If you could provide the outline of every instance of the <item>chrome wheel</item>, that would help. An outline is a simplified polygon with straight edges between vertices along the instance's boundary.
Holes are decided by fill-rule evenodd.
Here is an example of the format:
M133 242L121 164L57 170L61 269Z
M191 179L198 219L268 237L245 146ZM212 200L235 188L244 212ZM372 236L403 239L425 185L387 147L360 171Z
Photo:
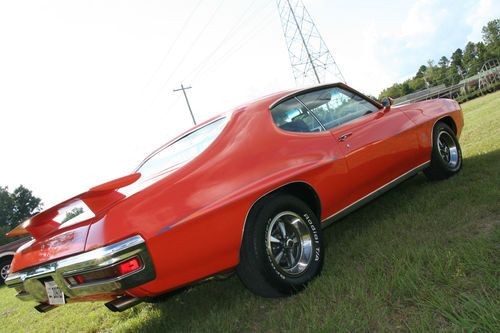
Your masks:
M287 275L294 276L302 274L306 269L311 261L312 255L312 241L311 232L305 220L294 212L288 211L280 213L273 218L269 224L266 236L266 242L268 255L278 270Z
M443 161L451 168L455 168L459 162L459 155L457 146L454 140L449 133L445 131L441 131L438 136L438 141L437 139L439 153Z
M6 265L1 267L0 274L0 276L2 280L6 280L7 277L9 273L10 265L8 264Z

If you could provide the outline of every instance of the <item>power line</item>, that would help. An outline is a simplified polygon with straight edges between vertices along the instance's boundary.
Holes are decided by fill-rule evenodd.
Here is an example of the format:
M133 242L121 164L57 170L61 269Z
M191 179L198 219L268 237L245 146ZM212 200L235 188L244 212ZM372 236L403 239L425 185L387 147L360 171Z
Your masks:
M235 36L233 33L241 26L251 17L255 17L254 13L258 10L254 10L251 14L248 10L255 4L257 0L253 0L250 4L244 11L242 15L236 20L236 24L229 30L218 45L214 49L210 54L210 55L203 60L191 73L189 73L187 77L189 77L195 73L201 70L212 58L220 48L224 45L227 40Z
M219 66L219 64L231 56L238 51L252 39L256 37L258 32L265 29L272 20L269 20L271 12L270 11L267 15L263 16L263 18L254 28L250 30L241 38L240 38L238 43L236 43L230 48L225 53L209 66L205 67L198 71L191 79L193 81L197 79L200 75L207 72L211 69Z
M204 66L221 48L226 41L232 39L227 36L233 37L237 36L234 32L238 30L249 18L253 18L258 11L267 9L272 2L267 2L265 6L260 6L254 9L252 13L241 22L237 22L230 31L223 39L212 53L209 58L206 58L197 68L197 72L193 71L188 75L190 76L194 74L193 78L197 78L202 73L204 73L213 68L218 66L220 62L226 59L240 49L250 40L256 36L258 31L265 29L271 21L270 18L272 11L267 12L260 16L262 19L244 35L230 48L220 57L213 62L208 67ZM210 18L193 42L186 53L186 56L188 54L206 29L210 24L221 7L224 1L222 0L216 10L212 14ZM174 71L167 79L165 83L158 92L154 98L152 103L159 97L161 92L171 80L173 74L177 71ZM194 123L195 123L195 119L189 104L186 94L184 94ZM171 109L179 102L180 98L178 97L170 107ZM245 9L246 13L256 2L255 0ZM245 17L245 13L239 17L239 21ZM176 67L177 69L182 65L183 61Z
M157 74L172 51L180 38L187 27L198 8L202 2L202 0L199 0L198 2L192 10L184 22L184 23L177 34L176 38L175 39L170 46L168 50L162 59L160 63L149 80L148 81L146 85L147 86L151 83L156 74Z
M225 1L226 0L221 0L219 4L212 14L208 21L207 22L201 30L193 42L192 42L187 50L181 60L174 69L174 70L167 78L167 79L160 89L158 93L160 93L167 85L168 84L179 69L184 63L187 57L193 48L197 43L201 37L206 31L209 25L211 24L217 13L220 9Z

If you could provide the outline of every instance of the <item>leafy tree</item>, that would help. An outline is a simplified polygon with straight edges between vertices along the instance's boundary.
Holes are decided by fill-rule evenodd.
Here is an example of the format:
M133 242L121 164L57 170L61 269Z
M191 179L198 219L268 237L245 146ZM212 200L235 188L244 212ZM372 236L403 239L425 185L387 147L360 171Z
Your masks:
M433 86L437 84L438 84L439 78L439 73L437 69L434 64L434 60L428 60L427 63L428 65L426 70L424 74L424 79L427 85L429 86Z
M82 207L78 207L74 208L70 211L66 212L66 213L65 217L61 223L67 222L75 217L84 213L84 211Z
M462 64L463 57L463 53L462 49L459 48L452 54L451 59L451 68L457 73L464 73L463 62Z
M412 92L418 91L426 88L426 84L424 79L423 76L419 78L417 77L409 81L409 86Z
M500 19L496 19L487 23L487 25L483 27L482 31L484 43L486 44L490 57L496 58L500 58Z
M414 78L414 79L423 78L425 73L427 69L428 68L424 65L422 65L417 72Z
M481 66L478 62L478 58L477 49L476 43L468 42L466 46L464 51L462 60L463 64L464 67L469 76L476 75L479 71Z
M6 225L7 225L7 220L9 220L12 209L12 200L10 196L10 194L7 187L1 187L0 185L0 227Z
M461 67L462 65L463 52L461 48L457 48L452 54L451 59L451 64L452 66Z
M438 67L436 69L437 83L440 84L444 83L445 85L449 86L452 82L452 80L450 80L448 68L450 62L446 56L442 56L439 61L438 63Z
M380 94L379 97L380 100L385 97L388 96L393 98L397 98L403 96L401 88L401 85L396 83L392 86L383 90Z
M10 194L7 187L0 187L0 226L11 228L15 226L21 222L37 213L42 207L41 199L34 196L31 191L22 185L20 185Z
M480 71L484 63L489 60L490 56L488 53L488 50L486 46L483 42L478 42L476 45L477 59L479 66L479 71Z
M447 68L450 62L446 56L442 56L439 61L438 64L440 68Z

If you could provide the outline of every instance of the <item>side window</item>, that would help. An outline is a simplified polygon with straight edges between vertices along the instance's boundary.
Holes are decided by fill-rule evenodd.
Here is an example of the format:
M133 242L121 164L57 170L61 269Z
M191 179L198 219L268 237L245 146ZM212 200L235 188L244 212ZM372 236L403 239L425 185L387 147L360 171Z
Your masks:
M206 149L219 135L221 133L227 122L227 118L221 118L200 128L195 131L188 134L158 152L144 161L137 170L136 172L140 172L144 176L148 176L189 161L193 159Z
M271 114L276 125L283 130L293 132L318 132L322 130L321 126L318 122L302 104L297 99L292 99L278 105L271 109Z
M326 129L330 129L370 113L378 111L377 107L361 97L353 93L343 89L336 87L305 94L297 97L315 115Z

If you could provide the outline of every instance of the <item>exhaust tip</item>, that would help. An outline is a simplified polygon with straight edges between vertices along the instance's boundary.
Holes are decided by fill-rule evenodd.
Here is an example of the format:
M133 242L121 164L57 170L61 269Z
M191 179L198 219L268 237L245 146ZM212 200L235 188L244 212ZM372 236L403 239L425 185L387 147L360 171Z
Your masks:
M37 311L41 313L45 313L57 307L58 306L48 304L46 303L40 303L40 304L34 307Z
M123 297L116 299L105 304L106 307L113 312L122 312L143 302L143 300L142 299L129 296L123 296Z

